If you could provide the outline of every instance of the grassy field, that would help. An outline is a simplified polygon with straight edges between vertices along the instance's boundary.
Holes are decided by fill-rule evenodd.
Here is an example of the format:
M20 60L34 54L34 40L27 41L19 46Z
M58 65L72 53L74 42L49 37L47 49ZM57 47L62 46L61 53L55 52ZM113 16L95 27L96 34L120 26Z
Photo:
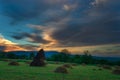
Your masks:
M12 66L8 65L8 62L0 61L0 80L63 80L63 74L55 73L53 72L56 67L61 66L57 64L49 64L45 67L31 67L27 64L24 62L20 62L20 66ZM97 67L93 66L76 66L74 67L72 68L74 69L69 69L69 74L64 74L64 80L120 80L120 76L118 75L113 75L110 70L94 70L92 69L97 69Z

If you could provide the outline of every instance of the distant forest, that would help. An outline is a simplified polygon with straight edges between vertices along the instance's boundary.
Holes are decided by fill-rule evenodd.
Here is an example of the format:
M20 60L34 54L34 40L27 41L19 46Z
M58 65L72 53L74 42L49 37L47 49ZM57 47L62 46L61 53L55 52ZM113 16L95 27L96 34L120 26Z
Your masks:
M84 51L84 54L82 55L71 55L69 51L66 49L65 49L60 52L58 53L60 54L54 54L50 57L46 57L47 62L48 61L61 62L71 63L84 64L92 65L96 64L100 64L115 65L119 65L120 67L120 61L111 61L104 59L96 59L88 52L90 51ZM32 60L35 56L35 54L33 52L28 55L22 54L23 55L18 55L11 52L0 52L0 60L9 59L21 59Z

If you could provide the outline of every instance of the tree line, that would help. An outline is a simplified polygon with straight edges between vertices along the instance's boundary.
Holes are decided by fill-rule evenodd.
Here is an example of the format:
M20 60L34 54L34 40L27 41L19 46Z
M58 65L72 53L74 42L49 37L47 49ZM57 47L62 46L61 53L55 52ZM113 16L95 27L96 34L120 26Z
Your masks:
M35 54L33 52L28 55L24 54L18 55L14 53L10 52L0 52L0 59L28 59L29 60L34 58Z
M116 65L120 65L120 61L118 61L114 62L103 59L97 60L99 59L96 59L92 56L88 50L87 50L83 52L85 54L81 55L72 55L67 49L63 49L62 51L57 54L53 54L51 57L45 58L49 61L62 62L75 63L80 64L84 63L85 64L103 64ZM0 59L26 59L30 60L34 58L35 54L33 52L28 55L22 54L23 55L18 55L11 52L0 52Z
M56 54L52 55L49 59L48 57L48 60L53 61L63 62L74 63L83 64L81 63L88 64L101 64L104 65L102 64L113 65L120 65L120 61L118 61L114 62L103 59L97 60L99 59L96 59L92 56L88 50L84 51L83 54L84 55L71 55L69 51L66 49L62 50L59 54Z

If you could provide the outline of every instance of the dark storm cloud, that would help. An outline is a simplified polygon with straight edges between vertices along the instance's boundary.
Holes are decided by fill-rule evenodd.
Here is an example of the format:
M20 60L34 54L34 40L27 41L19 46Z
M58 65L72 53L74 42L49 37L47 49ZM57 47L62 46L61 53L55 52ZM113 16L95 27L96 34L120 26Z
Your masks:
M43 22L45 22L40 25L51 26L57 28L59 28L51 32L53 33L49 35L59 42L59 46L75 46L94 45L109 44L118 43L119 45L120 41L120 38L118 34L120 34L120 1L118 0L88 0L42 0L2 0L3 2L3 11L5 14L6 15L14 19L15 23L18 21L26 19L39 18L39 17L41 18L37 20L39 21L43 20ZM42 36L38 34L42 34L40 30L35 29L36 33L35 32L18 34L11 36L15 39L20 40L25 38L29 38L29 42L38 43L49 43L48 41L44 40ZM70 20L65 22L63 20L68 18ZM54 23L56 25L50 25ZM48 30L49 32L49 27Z
M120 5L120 1L116 0L116 2L112 0L107 0L104 2L96 3L96 5L93 5L90 9L86 10L86 11L82 17L78 17L69 21L69 23L62 29L58 30L53 33L52 37L56 39L60 42L61 45L66 46L74 46L94 45L109 44L120 43L120 35L119 37L120 31L120 9L119 11ZM77 12L73 12L79 15L81 15L81 14ZM75 15L70 15L73 16ZM97 0L99 1L101 0ZM67 45L64 45L65 44Z
M17 35L12 35L11 37L17 40L19 40L27 38L27 41L33 43L48 43L50 42L45 40L41 37L40 33L38 34L32 33L34 34L30 33L23 32L21 33L17 33Z
M23 0L25 1L21 0L23 1L19 0L2 0L3 4L3 13L5 13L5 15L6 15L13 18L15 20L21 20L34 17L39 14L41 10L43 10L45 9L40 7L43 5L40 1L41 4L37 4L40 2L37 0L32 1L34 0Z
M12 18L14 20L10 23L13 24L14 24L20 21L28 19L37 18L39 17L44 19L45 18L46 18L44 14L47 14L44 12L58 10L62 10L63 5L66 3L70 3L72 1L66 0L23 0L25 1L21 0L2 0L1 3L2 3L1 7L2 5L2 10L3 14L7 16ZM44 15L44 18L42 17ZM37 19L40 20L42 19Z

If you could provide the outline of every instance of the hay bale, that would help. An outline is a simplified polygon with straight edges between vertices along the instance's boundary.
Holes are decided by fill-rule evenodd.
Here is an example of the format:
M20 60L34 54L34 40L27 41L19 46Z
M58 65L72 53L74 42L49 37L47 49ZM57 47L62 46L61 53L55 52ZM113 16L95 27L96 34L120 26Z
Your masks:
M115 66L114 68L116 69L120 69L120 66Z
M73 66L78 66L78 64L74 63L70 64Z
M113 74L120 75L120 69L116 69L112 71Z
M63 67L67 68L71 68L72 69L73 68L71 64L64 64Z
M32 62L28 61L24 63L29 64Z
M67 68L62 66L58 67L53 71L56 73L62 73L67 74L68 72Z
M55 64L59 64L61 63L56 61Z
M97 67L102 67L102 65L101 64L97 64Z
M107 65L103 65L102 68L105 69L111 70L113 68L111 66Z
M86 66L86 64L84 63L80 64L83 66Z
M17 62L13 61L8 64L9 65L19 66L20 64Z

